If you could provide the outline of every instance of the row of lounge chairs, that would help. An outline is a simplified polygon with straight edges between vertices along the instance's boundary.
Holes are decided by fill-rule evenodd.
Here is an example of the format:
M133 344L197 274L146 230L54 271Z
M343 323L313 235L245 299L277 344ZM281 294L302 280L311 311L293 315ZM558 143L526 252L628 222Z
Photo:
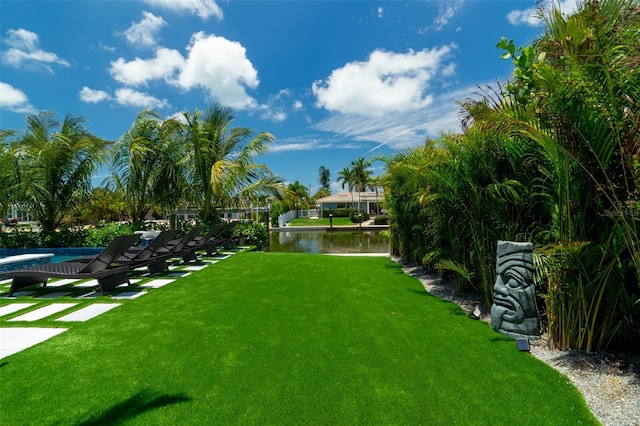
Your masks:
M176 238L177 230L167 230L160 232L150 244L144 247L138 246L140 234L118 236L96 256L79 258L64 262L37 265L22 269L10 271L0 274L0 279L10 277L12 281L9 297L17 290L36 284L46 285L49 278L96 279L102 295L125 283L130 285L129 273L135 269L146 267L151 275L168 270L170 259L181 258L186 263L197 259L197 252L204 251L209 255L215 254L218 246L230 247L235 222L214 225L204 236L200 236L205 227L196 226L182 238Z

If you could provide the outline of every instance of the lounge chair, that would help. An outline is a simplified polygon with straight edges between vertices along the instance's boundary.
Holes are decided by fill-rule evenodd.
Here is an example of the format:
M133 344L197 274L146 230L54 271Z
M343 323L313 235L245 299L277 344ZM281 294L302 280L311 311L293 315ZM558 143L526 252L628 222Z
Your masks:
M174 238L178 231L176 230L163 230L147 246L143 247L138 246L130 248L113 262L117 266L128 266L131 270L143 267L148 267L150 275L162 271L157 268L166 257L158 254L158 250L162 249L166 244ZM88 263L93 258L79 258L70 260L69 262L77 262Z
M228 224L220 223L212 226L210 230L203 236L199 236L195 237L191 244L189 242L189 246L197 249L198 250L206 250L207 255L211 256L217 252L216 246L221 244L223 240L220 236L224 231Z
M11 271L0 275L0 277L11 277L12 281L9 296L12 296L15 291L29 286L42 283L45 287L49 278L74 278L79 279L92 278L97 279L102 294L124 283L130 284L128 276L129 266L114 266L114 261L139 241L140 235L124 235L115 237L111 243L96 256L88 262L66 262L36 265L32 267Z
M177 258L181 257L185 263L198 259L196 251L202 249L198 246L190 245L194 240L202 231L205 228L201 226L196 226L186 235L182 238L173 240L157 250L156 255L158 260L157 264L154 264L154 270L157 272L167 270L168 266L165 260L172 258Z
M232 245L233 239L232 231L236 227L239 222L229 222L223 231L219 236L220 239L222 244L225 249L230 249Z

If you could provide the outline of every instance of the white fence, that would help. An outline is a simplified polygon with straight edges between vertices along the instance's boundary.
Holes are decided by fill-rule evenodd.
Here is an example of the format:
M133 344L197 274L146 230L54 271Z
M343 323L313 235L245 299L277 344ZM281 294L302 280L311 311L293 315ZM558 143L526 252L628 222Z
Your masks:
M296 211L290 211L282 215L278 216L278 226L281 227L285 226L285 224L295 218L318 218L320 213L320 209L311 209L309 210L298 210L296 215Z
M297 217L296 215L296 211L290 211L288 212L278 216L278 226L280 227L284 227L286 223L287 223L291 220Z

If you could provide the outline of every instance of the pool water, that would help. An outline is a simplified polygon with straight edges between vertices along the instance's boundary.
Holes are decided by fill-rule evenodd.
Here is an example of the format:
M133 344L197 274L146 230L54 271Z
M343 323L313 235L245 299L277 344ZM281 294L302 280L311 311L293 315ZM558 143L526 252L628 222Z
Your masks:
M53 256L29 261L22 261L18 263L11 263L0 265L0 272L18 269L44 263L57 263L66 261L81 257L93 256L101 252L104 248L96 248L74 247L72 248L49 248L27 249L10 249L4 248L0 249L0 258L24 254L53 254Z

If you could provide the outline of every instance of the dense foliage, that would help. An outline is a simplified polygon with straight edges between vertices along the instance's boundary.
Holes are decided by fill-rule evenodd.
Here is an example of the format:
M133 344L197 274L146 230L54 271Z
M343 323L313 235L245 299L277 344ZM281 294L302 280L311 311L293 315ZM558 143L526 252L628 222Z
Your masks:
M0 232L0 247L7 248L40 248L63 247L104 247L113 240L116 235L127 235L144 228L141 224L121 224L115 223L102 223L95 227L86 228L82 227L70 227L64 226L55 231L50 231L34 232L28 228L18 228L10 232Z
M555 347L594 350L613 344L627 348L640 343L640 161L640 36L640 5L637 0L586 1L574 15L566 17L553 7L539 11L546 24L544 32L531 46L519 47L503 38L498 45L505 59L514 59L514 78L504 87L486 89L478 98L462 103L463 135L445 135L417 149L407 150L387 160L386 201L391 213L393 251L409 259L419 260L449 276L463 289L474 288L482 294L487 305L492 304L497 240L532 240L536 245L537 284L543 298L549 334Z
M252 130L242 127L232 127L234 117L231 109L215 105L205 111L184 112L181 118L170 118L163 121L157 112L146 110L139 114L128 131L115 142L109 142L92 135L83 125L85 119L68 114L61 123L56 120L53 112L44 112L27 117L27 127L24 133L0 129L0 177L3 183L0 189L0 211L6 212L10 206L18 206L23 210L31 212L47 231L82 221L86 223L118 219L140 222L149 216L163 215L178 207L197 208L202 220L209 222L217 219L218 210L224 208L247 208L253 200L263 200L268 196L281 200L283 195L282 180L266 166L255 162L254 157L266 153L274 137L266 132L254 134ZM112 174L105 180L106 188L91 188L91 176L101 164L110 164Z
M243 239L245 244L256 246L257 249L261 249L268 244L269 235L266 227L263 223L251 222L241 222L235 226L232 232L232 236L237 239Z

